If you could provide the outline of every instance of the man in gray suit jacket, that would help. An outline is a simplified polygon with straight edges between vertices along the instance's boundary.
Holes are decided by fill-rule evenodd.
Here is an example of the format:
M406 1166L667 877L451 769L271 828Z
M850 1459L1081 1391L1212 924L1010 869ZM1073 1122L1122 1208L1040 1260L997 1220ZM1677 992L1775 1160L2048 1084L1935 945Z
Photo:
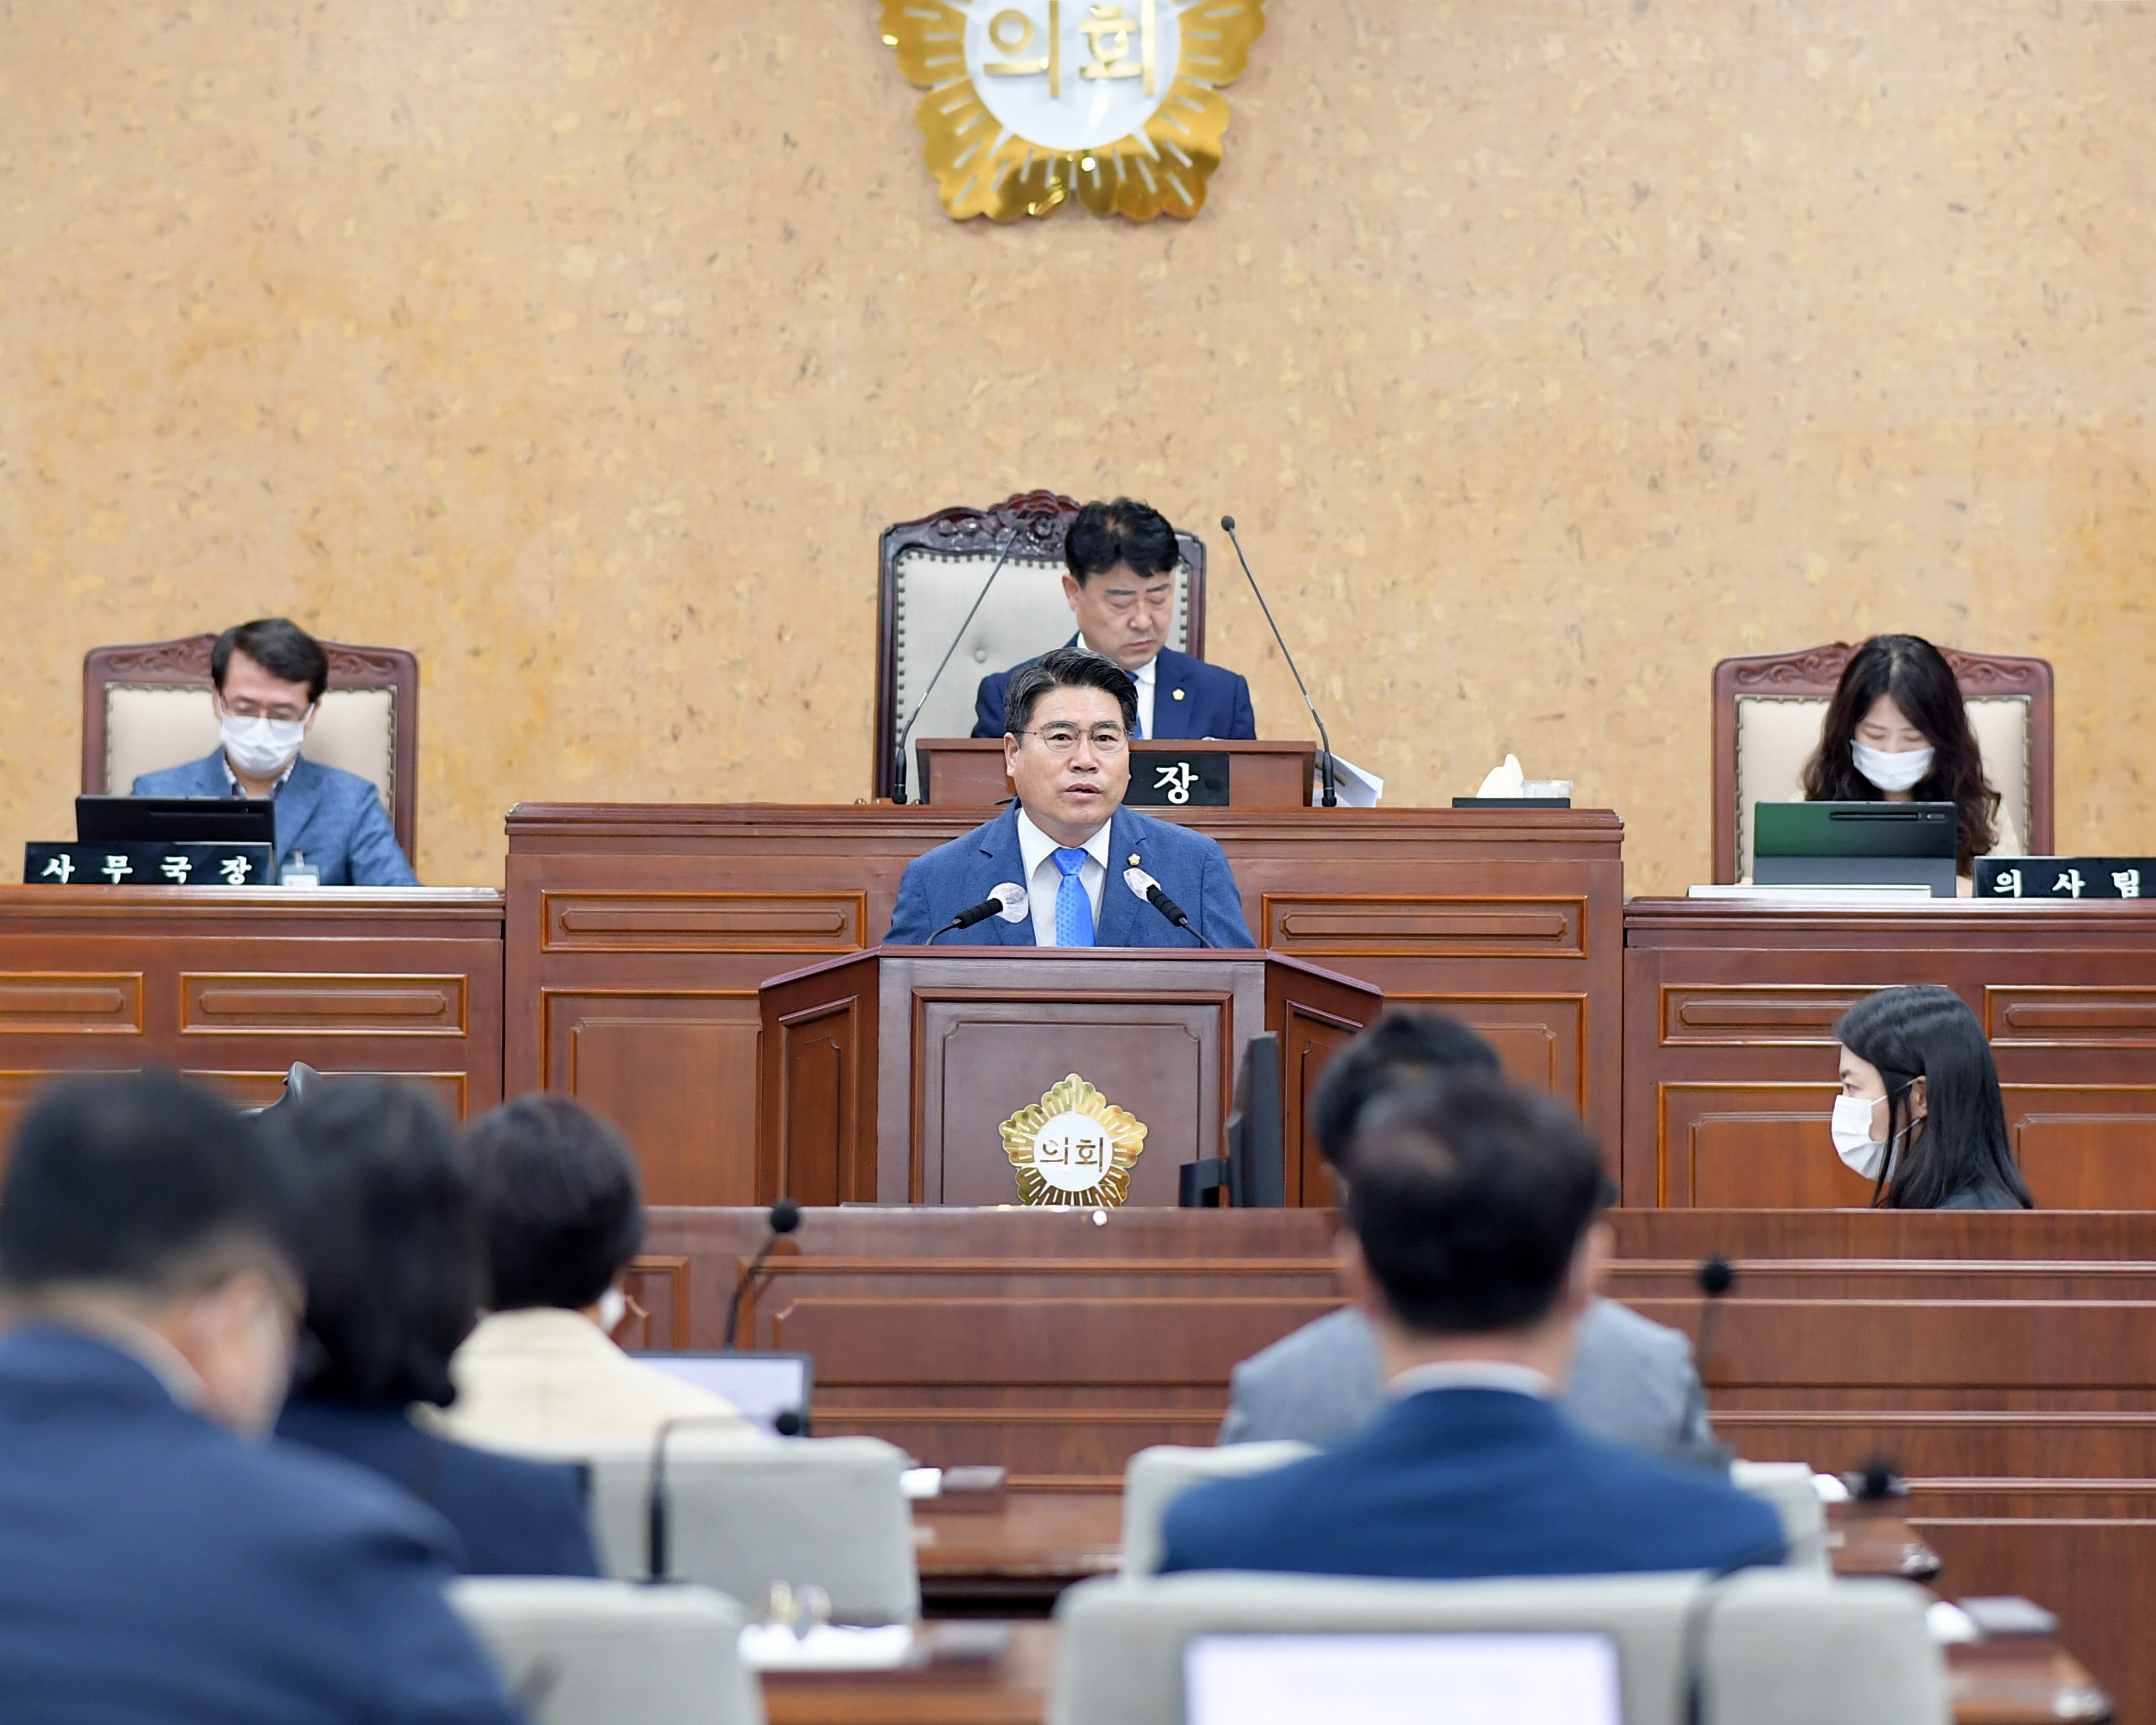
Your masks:
M1597 1435L1656 1454L1705 1461L1720 1460L1687 1337L1605 1298L1595 1298L1581 1320L1561 1403L1575 1420ZM1292 1439L1326 1446L1346 1439L1373 1421L1386 1404L1377 1354L1367 1319L1351 1307L1321 1317L1240 1363L1232 1374L1230 1405L1219 1440L1224 1443ZM1430 1073L1460 1069L1498 1071L1496 1053L1473 1030L1434 1013L1395 1009L1335 1056L1321 1078L1312 1107L1313 1126L1327 1162L1344 1180L1341 1161L1363 1106L1380 1092Z

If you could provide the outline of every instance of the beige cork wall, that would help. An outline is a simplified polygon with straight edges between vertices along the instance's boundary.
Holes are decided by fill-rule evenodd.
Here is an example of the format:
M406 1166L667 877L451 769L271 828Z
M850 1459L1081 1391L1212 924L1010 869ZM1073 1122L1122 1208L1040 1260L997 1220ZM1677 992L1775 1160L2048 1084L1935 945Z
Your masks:
M886 522L1033 487L1142 494L1193 526L1236 513L1346 754L1386 775L1389 802L1442 803L1507 751L1625 816L1630 890L1674 890L1707 872L1708 672L1717 658L1904 627L1965 647L2045 654L2057 666L2060 848L2156 852L2156 8L2082 0L1810 2L1272 0L1205 213L1195 222L953 224L942 213L875 0L0 0L0 871L14 879L23 839L69 832L83 650L283 611L336 639L412 645L424 661L419 870L433 881L499 882L504 809L517 798L850 801L867 791L877 532ZM1307 734L1256 608L1216 557L1209 655L1251 674L1263 732Z

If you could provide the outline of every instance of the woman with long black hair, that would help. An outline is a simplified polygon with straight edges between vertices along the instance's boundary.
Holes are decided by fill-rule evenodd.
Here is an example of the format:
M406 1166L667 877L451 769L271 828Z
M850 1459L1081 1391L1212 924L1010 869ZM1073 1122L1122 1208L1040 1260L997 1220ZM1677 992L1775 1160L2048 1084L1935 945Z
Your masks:
M1846 665L1823 723L1820 745L1804 770L1804 791L1810 801L1952 802L1958 814L1958 875L1970 876L1976 856L2023 855L2022 840L2000 809L2001 798L1985 778L1982 757L1954 673L1936 646L1915 635L1887 634L1871 637L1859 646Z
M1993 1055L1975 1014L1948 988L1926 985L1887 988L1861 1001L1837 1024L1841 1091L1834 1105L1831 1132L1843 1163L1874 1183L1873 1207L1933 1209L2025 1209L2035 1207L2013 1154Z

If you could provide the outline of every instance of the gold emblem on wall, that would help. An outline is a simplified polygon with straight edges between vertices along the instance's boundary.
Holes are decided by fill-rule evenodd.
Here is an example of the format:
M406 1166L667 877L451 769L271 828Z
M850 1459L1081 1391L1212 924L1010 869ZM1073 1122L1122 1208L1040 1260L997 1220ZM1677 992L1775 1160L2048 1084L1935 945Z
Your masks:
M1240 76L1264 27L1262 0L884 0L882 31L910 81L929 90L916 112L930 169L938 177L944 208L955 220L984 215L999 222L1046 214L1074 198L1099 217L1117 213L1143 222L1163 213L1188 218L1204 208L1208 179L1219 163L1230 114L1220 89Z
M1074 1072L1050 1089L1039 1101L1015 1112L1000 1128L1006 1152L1015 1169L1020 1199L1028 1206L1120 1207L1127 1195L1129 1171L1142 1152L1147 1128L1124 1110L1110 1105L1093 1085Z

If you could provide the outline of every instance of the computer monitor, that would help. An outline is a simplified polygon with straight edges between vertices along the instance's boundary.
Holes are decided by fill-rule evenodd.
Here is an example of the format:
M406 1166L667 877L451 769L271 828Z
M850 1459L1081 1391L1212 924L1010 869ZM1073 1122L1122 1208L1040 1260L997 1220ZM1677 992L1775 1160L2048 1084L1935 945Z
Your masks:
M1624 1725L1618 1650L1613 1636L1593 1631L1217 1634L1196 1636L1184 1646L1184 1725Z
M1269 1032L1252 1035L1240 1067L1233 1111L1224 1126L1234 1203L1239 1206L1280 1208L1285 1205L1285 1145L1278 1035Z
M82 794L75 799L78 843L257 843L276 845L274 800L232 798L166 798Z
M1955 897L1958 817L1952 803L1821 802L1759 803L1755 805L1753 880L1762 886L1925 885L1935 897Z
M779 1416L791 1413L799 1420L798 1429L788 1435L808 1435L813 1387L813 1364L807 1353L758 1352L649 1352L634 1356L639 1362L718 1394L768 1435L778 1435Z

